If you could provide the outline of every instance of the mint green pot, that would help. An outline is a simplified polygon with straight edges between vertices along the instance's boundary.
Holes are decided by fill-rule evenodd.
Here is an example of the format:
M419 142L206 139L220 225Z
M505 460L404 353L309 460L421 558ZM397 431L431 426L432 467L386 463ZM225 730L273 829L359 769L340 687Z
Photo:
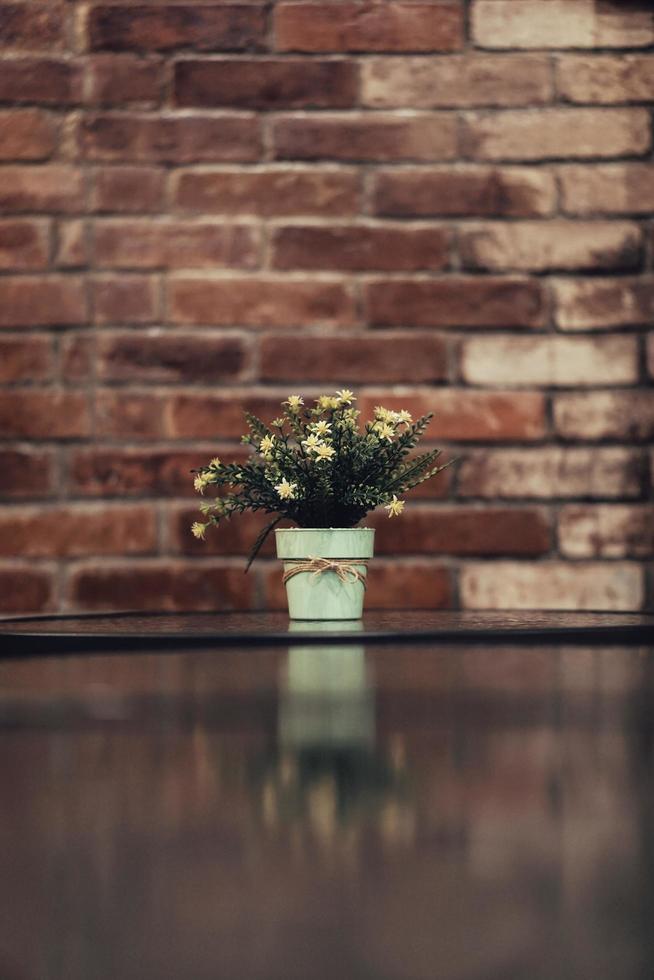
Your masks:
M294 620L356 620L362 617L365 588L363 583L348 575L346 581L342 581L336 571L329 569L319 574L309 571L299 572L287 580L286 587L290 618ZM365 579L367 569L366 561L373 557L374 541L374 529L363 528L276 529L277 556L284 562L284 573L293 569L297 561L314 558L341 559L361 559L361 564L353 565Z

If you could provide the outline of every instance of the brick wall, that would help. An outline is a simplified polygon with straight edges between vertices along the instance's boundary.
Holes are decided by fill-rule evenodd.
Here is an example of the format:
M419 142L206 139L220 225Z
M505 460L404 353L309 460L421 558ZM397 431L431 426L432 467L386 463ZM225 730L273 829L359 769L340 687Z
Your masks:
M187 531L195 512L189 469L217 453L237 452L243 406L272 414L285 394L356 386L365 410L378 402L437 412L432 439L463 458L455 471L422 490L401 520L376 519L379 552L369 593L369 605L638 608L648 603L648 565L654 552L651 513L654 350L654 222L651 104L654 99L654 16L650 0L443 0L408 2L95 3L0 1L0 493L0 609L271 607L282 602L276 564L267 558L246 578L241 556L260 522L236 522L202 546Z

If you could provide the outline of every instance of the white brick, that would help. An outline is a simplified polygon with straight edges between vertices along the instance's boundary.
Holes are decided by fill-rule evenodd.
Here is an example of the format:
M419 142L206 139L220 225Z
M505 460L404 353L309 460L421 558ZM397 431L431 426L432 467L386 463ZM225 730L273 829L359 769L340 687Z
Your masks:
M472 384L491 385L504 385L522 387L527 385L552 386L615 384L631 383L638 379L638 352L636 339L632 337L573 338L569 337L509 337L480 337L464 341L462 353L462 373L464 380Z
M463 607L470 609L550 609L573 610L636 610L642 607L644 596L643 569L634 563L590 563L546 562L538 563L502 562L471 563L461 568L460 589Z
M527 49L548 48L636 47L654 44L654 14L645 10L614 7L607 11L595 0L477 0L472 9L472 30L474 40L483 47L499 49L506 48L523 48Z

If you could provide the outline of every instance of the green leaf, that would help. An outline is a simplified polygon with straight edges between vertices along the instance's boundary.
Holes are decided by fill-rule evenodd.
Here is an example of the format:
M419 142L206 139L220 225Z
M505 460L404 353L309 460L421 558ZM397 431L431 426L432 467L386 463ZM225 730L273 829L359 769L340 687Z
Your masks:
M248 555L245 571L246 574L271 531L280 523L283 517L279 516L264 527L257 537Z

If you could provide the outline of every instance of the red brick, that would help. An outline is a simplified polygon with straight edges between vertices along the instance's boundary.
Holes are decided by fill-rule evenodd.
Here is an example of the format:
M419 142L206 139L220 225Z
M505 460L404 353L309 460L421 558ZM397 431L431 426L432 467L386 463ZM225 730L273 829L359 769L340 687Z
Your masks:
M127 4L118 6L99 5L91 9L89 20L89 41L92 50L120 50L169 51L189 47L203 51L241 51L263 46L265 42L266 21L265 10L262 6L219 4L204 7L193 4L178 4L163 8L154 5Z
M181 510L176 508L168 514L168 538L173 554L200 555L247 556L261 531L272 519L270 514L244 513L222 522L219 527L210 529L204 541L197 540L190 532L191 524L199 519L198 508L186 506ZM260 553L261 557L270 557L275 555L274 535L270 534Z
M439 280L378 280L368 283L365 292L369 322L375 326L470 327L496 326L507 327L535 327L543 324L545 312L542 287L537 281L518 278L471 278L458 277Z
M542 438L545 433L545 406L542 394L529 392L485 392L448 388L444 389L408 389L406 394L399 394L396 389L389 390L368 391L360 398L359 405L365 419L372 416L374 407L380 403L393 410L406 409L416 418L432 411L435 415L426 438L437 443L442 440L467 441L498 441L507 440L532 441Z
M0 102L33 102L43 104L63 104L77 101L79 97L79 73L72 63L61 60L41 58L4 59L0 65Z
M610 439L632 441L650 441L654 439L654 390L628 390L624 391L602 391L583 393L569 393L558 395L554 402L554 419L557 431L563 438L590 440Z
M286 395L250 389L245 391L206 394L184 393L170 398L164 417L164 434L167 439L221 439L240 438L247 430L243 413L247 410L265 420L270 420L279 414L281 402Z
M210 443L203 448L192 450L149 449L97 448L84 448L71 453L68 470L69 478L69 490L70 494L96 497L192 497L197 500L197 494L193 486L192 470L204 465L216 454L216 447ZM249 455L248 450L230 446L229 460L242 461Z
M89 260L88 238L86 224L80 220L67 220L57 222L55 265L68 269L80 268L87 265Z
M298 160L329 159L352 161L431 161L454 159L458 154L458 124L454 115L440 114L413 115L409 118L381 113L360 115L352 114L280 118L273 123L274 158Z
M544 170L514 167L457 166L429 169L377 171L373 186L373 207L376 214L394 217L469 216L498 216L517 217L544 216L552 214L556 201L556 190L552 174Z
M462 348L461 369L463 380L473 384L518 386L580 386L637 383L639 374L637 341L632 337L619 336L584 338L555 336L541 337L478 337L464 341Z
M551 446L546 448L510 449L467 454L459 469L458 491L462 497L543 499L570 498L637 498L641 493L640 459L638 453L624 448L588 448L570 449Z
M9 449L0 449L0 498L6 499L17 498L38 498L51 496L55 488L55 460L52 451L29 449Z
M28 336L0 336L0 383L9 383L23 381L47 380L52 377L53 371L52 345L48 337L32 335Z
M180 173L175 185L176 206L184 210L206 213L270 216L303 215L323 215L333 217L357 214L360 208L360 177L355 171L317 169L303 170L280 169L264 171L189 171Z
M654 60L650 54L640 55L566 55L559 58L557 64L557 87L560 94L566 101L574 102L607 104L631 102L650 102L654 88Z
M474 40L483 47L496 48L557 48L628 47L647 46L654 43L654 21L643 5L612 3L602 5L586 0L522 0L518 3L513 0L477 0L472 9L472 31Z
M447 568L434 562L411 560L410 562L384 561L375 560L370 567L365 603L367 609L450 609L455 604L450 572Z
M50 51L63 48L65 41L66 15L64 6L53 2L45 4L27 3L0 3L0 44L4 50L9 49L41 51Z
M654 318L654 278L649 275L637 278L618 278L566 279L554 280L553 287L557 325L564 330L579 330L633 326L650 326Z
M643 571L635 563L572 563L551 561L546 563L510 562L471 563L462 569L460 575L462 607L470 609L540 609L605 610L636 610L641 608L643 601Z
M106 563L101 567L85 564L72 571L70 582L70 597L77 607L84 609L179 611L218 610L240 610L252 608L253 602L254 576L244 576L242 562L234 565L214 562L199 562L196 558L192 563L152 561L135 561L128 563Z
M277 334L264 336L260 343L260 376L262 380L306 382L330 381L336 384L373 382L400 383L425 383L445 380L447 376L447 351L443 340L430 334L414 334L407 345L405 334L389 333L380 336L360 335L341 335L312 337L310 341L300 345L296 334Z
M543 104L551 101L553 92L552 76L548 58L541 55L490 55L471 52L463 55L442 59L420 57L406 58L374 58L366 60L362 66L362 104L375 108L400 108L423 109L453 107L495 106L513 106Z
M94 322L101 325L144 324L152 323L160 318L159 284L156 278L151 276L124 274L120 276L97 277L92 282L92 290L94 317Z
M454 594L449 570L438 562L412 559L407 561L375 559L369 566L365 604L366 610L383 609L448 609L454 606ZM286 610L287 605L280 567L276 564L270 569L265 569L266 608Z
M622 164L569 165L559 169L563 209L569 214L587 215L592 214L638 214L649 215L654 209L654 165L642 163L620 163Z
M0 514L0 557L42 558L47 557L76 557L92 555L149 554L156 548L156 515L150 506L107 506L91 508L77 504L64 507L10 507Z
M274 16L274 27L277 49L281 51L321 52L359 51L363 52L380 51L402 52L407 51L454 51L463 48L463 12L459 3L441 4L435 9L433 4L416 2L360 3L344 2L320 4L302 2L276 4Z
M41 612L52 607L53 601L53 584L51 574L47 571L12 565L0 568L0 611L8 614L31 613Z
M253 109L300 108L345 108L355 104L357 85L357 70L354 64L343 61L316 60L287 58L281 59L260 59L246 60L186 60L177 62L174 69L174 90L176 104L180 106L247 108Z
M60 340L59 348L61 376L65 381L87 383L92 376L94 351L96 338L92 332L86 331L82 333L66 333Z
M614 505L568 505L561 508L558 520L558 541L561 554L571 558L607 558L648 557L654 555L654 525L652 504Z
M32 220L14 219L4 220L0 219L0 270L26 270L43 268L47 266L49 258L49 222Z
M354 322L355 316L353 298L346 285L339 282L262 279L223 279L178 278L169 280L168 287L170 317L174 324L265 327L287 327L298 325L348 326Z
M90 407L86 394L56 391L44 389L38 391L21 389L17 389L10 392L0 393L0 430L5 438L10 437L30 439L62 439L88 437L91 431Z
M164 170L144 167L106 167L94 169L92 176L91 209L97 212L137 213L162 211L164 202Z
M136 393L132 391L98 389L96 396L96 438L100 440L104 439L149 440L161 437L163 424L164 400L157 395Z
M36 161L45 160L53 154L57 144L57 125L54 118L38 109L24 108L26 109L0 110L0 160L17 160Z
M654 379L654 334L650 334L647 339L647 350L646 354L647 362L647 368L649 376Z
M85 103L93 105L127 105L137 103L156 105L161 101L164 81L163 65L157 60L144 60L136 56L111 54L92 57L85 64Z
M94 254L96 266L102 268L148 269L225 267L251 269L258 265L261 246L260 231L247 225L227 225L223 223L159 221L148 219L118 219L114 220L95 221L94 230Z
M172 117L115 115L107 113L86 116L80 134L82 153L86 159L121 163L138 162L193 163L218 161L233 162L250 162L259 159L262 147L259 122L254 115L230 115L219 118L214 116L186 116Z
M0 208L5 212L60 212L68 213L84 210L84 184L82 172L75 168L57 165L37 167L13 166L2 167L0 171Z
M196 335L186 333L182 336L161 333L147 334L141 332L137 335L130 333L102 335L98 340L97 372L102 381L181 382L206 382L233 381L242 378L247 368L247 351L242 340L236 337Z
M647 110L639 108L550 108L538 110L508 110L486 113L469 113L464 124L463 144L466 155L485 160L540 160L562 158L580 159L598 157L611 157L646 153L651 148L651 120Z
M305 226L289 226L275 229L272 239L272 267L283 270L300 269L316 269L355 271L376 270L400 271L443 270L449 263L450 234L443 228L398 228L394 226L333 226L327 227Z
M545 510L537 508L510 508L461 506L455 507L409 506L400 519L389 519L385 511L378 511L366 519L366 525L376 528L375 553L379 554L492 555L540 555L550 551L550 526Z
M489 223L467 226L460 232L460 250L464 267L469 269L499 271L509 270L513 271L590 270L634 269L642 265L643 253L642 234L637 224L625 222L579 222L559 220L551 220L546 222Z
M0 279L0 327L12 327L42 325L50 326L83 324L86 319L86 305L82 280L75 277L47 277L23 276Z

